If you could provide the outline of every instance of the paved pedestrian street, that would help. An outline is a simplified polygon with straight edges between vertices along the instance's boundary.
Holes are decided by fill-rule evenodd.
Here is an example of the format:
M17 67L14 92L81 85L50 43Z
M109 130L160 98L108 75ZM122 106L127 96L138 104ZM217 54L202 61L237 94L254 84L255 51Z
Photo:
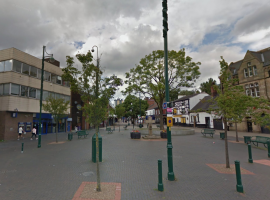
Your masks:
M131 126L128 130L119 131L117 127L113 134L107 134L104 128L100 130L103 142L103 161L100 165L101 182L109 188L113 188L116 192L111 193L110 197L103 197L103 199L142 200L178 200L193 199L212 200L253 199L266 200L270 198L270 172L269 160L267 150L259 143L260 148L252 146L252 152L254 163L248 163L248 150L247 145L243 143L229 142L230 165L234 167L234 161L239 159L242 172L243 194L236 192L236 177L234 168L230 169L225 170L225 153L224 141L215 133L214 138L204 137L197 129L195 135L172 136L173 152L173 164L176 181L170 181L166 180L168 170L166 140L150 141L130 139ZM92 141L93 129L87 138L78 139L75 133L72 141L68 141L67 133L59 133L59 144L55 144L55 134L42 135L42 147L37 149L37 141L32 141L28 138L18 141L0 142L0 200L62 200L87 199L87 191L82 194L83 188L87 185L91 186L90 182L96 182L96 164L91 162L92 150ZM162 160L164 192L158 192L158 159ZM21 146L24 142L24 150L21 154ZM235 138L230 136L229 140L234 142Z

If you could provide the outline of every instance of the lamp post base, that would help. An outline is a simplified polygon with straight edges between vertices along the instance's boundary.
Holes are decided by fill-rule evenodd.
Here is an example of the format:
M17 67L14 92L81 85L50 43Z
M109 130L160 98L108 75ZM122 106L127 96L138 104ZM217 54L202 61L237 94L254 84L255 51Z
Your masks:
M168 180L171 181L175 181L175 177L174 172L168 172Z
M38 137L38 148L41 148L41 134L39 134Z

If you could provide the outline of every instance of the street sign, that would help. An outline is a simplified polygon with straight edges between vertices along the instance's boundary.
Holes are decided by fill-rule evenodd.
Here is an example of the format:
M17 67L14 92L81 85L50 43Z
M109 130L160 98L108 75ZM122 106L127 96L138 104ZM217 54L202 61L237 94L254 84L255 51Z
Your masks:
M171 117L167 117L167 126L169 127L173 126L173 118Z
M167 109L167 102L164 102L163 105L163 109Z

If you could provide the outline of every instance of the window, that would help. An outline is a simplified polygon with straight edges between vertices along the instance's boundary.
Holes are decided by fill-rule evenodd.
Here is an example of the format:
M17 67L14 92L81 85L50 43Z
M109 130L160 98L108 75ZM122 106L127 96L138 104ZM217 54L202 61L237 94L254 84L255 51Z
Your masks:
M44 80L47 81L51 81L51 73L47 72L48 71L44 71Z
M251 92L251 96L255 96L255 88L251 88L250 90Z
M12 69L12 64L13 60L8 60L6 61L5 62L5 71L11 71Z
M36 98L39 99L40 99L40 90L38 88L36 91Z
M3 95L3 84L0 84L0 95Z
M44 91L43 89L43 95L42 100L44 101L48 98L49 94L49 92L48 91Z
M4 70L4 63L6 62L3 61L1 62L0 63L0 72L3 72Z
M247 66L251 66L251 62L249 62L248 61Z
M37 68L32 66L31 65L30 72L30 76L35 77L37 77Z
M3 86L4 91L3 89L3 95L9 95L10 94L9 90L10 92L10 84L9 83L7 84L3 84L4 88Z
M41 69L37 69L37 75L38 79L41 79Z
M244 74L245 78L248 77L248 71L246 67L244 70Z
M30 67L30 66L24 63L23 62L22 73L28 75L29 75Z
M53 74L51 74L51 79L53 84L54 82L56 85L57 81L57 75Z
M29 97L34 98L36 98L36 89L34 88L29 87Z
M249 75L250 77L254 75L253 74L252 67L248 67L249 73Z
M255 83L254 85L255 89L255 93L256 97L260 97L260 94L259 87L258 83Z
M49 92L49 96L52 96L50 97L55 98L55 93L53 92Z
M13 71L21 73L22 63L20 61L14 60L13 61Z
M65 101L67 101L65 102L70 101L70 96L65 96Z
M250 90L248 89L246 89L246 95L249 96L250 96Z
M257 75L257 68L254 64L253 69L253 74L256 75Z
M63 79L63 86L70 87L70 85L68 81L64 81Z
M28 97L28 87L25 86L21 86L21 96Z
M57 84L63 85L62 84L62 77L61 76L57 76Z
M14 84L12 82L11 87L11 95L20 95L20 85Z
M55 98L58 99L60 98L60 94L56 93L55 94Z

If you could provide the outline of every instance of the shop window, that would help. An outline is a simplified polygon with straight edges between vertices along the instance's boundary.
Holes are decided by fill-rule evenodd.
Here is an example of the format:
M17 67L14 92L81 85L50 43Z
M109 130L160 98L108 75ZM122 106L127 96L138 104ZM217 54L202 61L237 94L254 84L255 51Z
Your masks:
M21 86L21 96L28 97L28 87L25 86Z
M4 66L5 64L4 69L5 67L5 71L11 71L12 70L12 66L13 60L6 60Z
M14 84L12 82L11 87L11 95L20 95L20 85Z
M244 70L244 75L246 79L248 76L248 71L246 67Z
M22 63L20 61L14 60L13 61L13 71L21 73L22 67Z
M36 98L36 89L35 88L31 88L30 86L29 91L29 97L34 98Z
M22 69L22 73L28 75L29 75L30 70L30 66L24 63L23 64Z
M3 61L1 62L0 63L0 72L4 72L4 66L5 62Z
M38 74L37 70L39 70L35 67L31 66L30 71L30 76L35 77L37 77L37 72Z

